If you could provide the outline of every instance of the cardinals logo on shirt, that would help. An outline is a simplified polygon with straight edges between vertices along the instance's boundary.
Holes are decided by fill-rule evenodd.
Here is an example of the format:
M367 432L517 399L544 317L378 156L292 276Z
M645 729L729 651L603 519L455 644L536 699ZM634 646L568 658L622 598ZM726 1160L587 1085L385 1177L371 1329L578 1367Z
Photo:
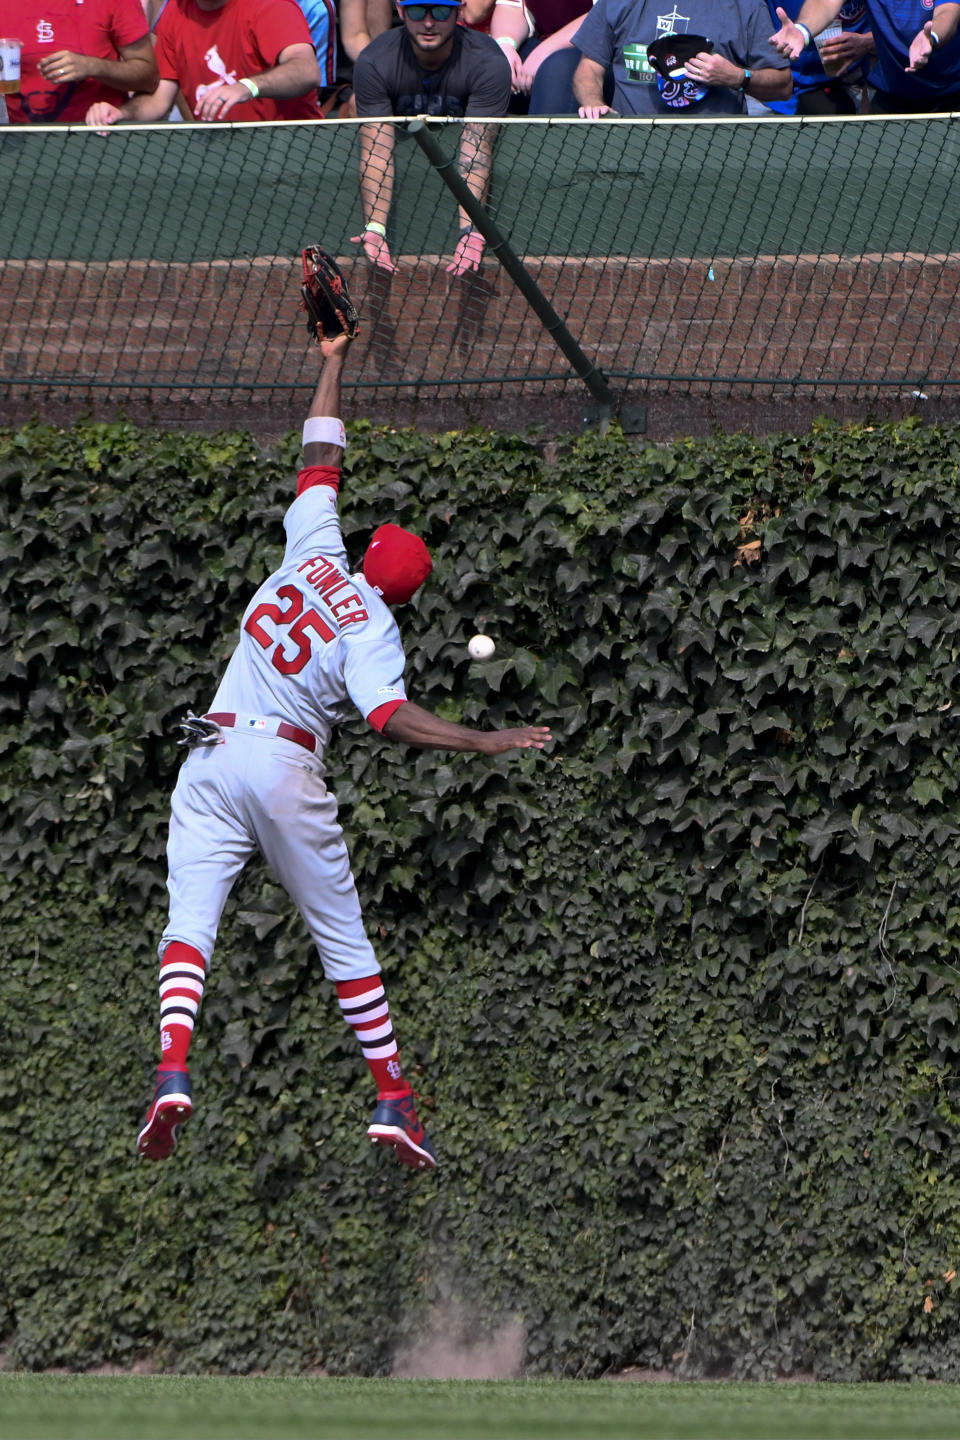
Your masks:
M196 89L196 104L200 103L206 94L224 84L235 84L237 77L236 71L228 71L225 63L220 56L216 44L204 54L204 60L208 67L217 78L209 85L198 85Z

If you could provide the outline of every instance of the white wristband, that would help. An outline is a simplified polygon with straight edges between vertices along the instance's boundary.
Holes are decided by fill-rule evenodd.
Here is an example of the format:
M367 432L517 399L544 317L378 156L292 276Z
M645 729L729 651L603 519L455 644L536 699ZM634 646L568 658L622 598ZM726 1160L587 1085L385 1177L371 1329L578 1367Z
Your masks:
M505 46L510 46L513 50L518 50L518 44L516 40L508 36L496 37L496 43L502 47Z
M253 79L246 77L242 77L238 82L249 90L251 97L255 99L260 95L259 87Z
M812 33L805 23L795 22L796 28L800 30L804 37L804 48L808 48L812 41Z
M310 417L303 424L302 443L305 448L309 444L316 443L334 445L345 449L346 443L345 427L340 419L329 417Z

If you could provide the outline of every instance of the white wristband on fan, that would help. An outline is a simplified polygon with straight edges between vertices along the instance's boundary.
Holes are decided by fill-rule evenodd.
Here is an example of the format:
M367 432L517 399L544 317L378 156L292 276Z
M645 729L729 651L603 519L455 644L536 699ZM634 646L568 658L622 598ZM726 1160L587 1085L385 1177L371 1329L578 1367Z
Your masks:
M334 445L345 449L346 443L345 427L340 419L329 417L310 417L303 424L302 442L303 446L313 443Z

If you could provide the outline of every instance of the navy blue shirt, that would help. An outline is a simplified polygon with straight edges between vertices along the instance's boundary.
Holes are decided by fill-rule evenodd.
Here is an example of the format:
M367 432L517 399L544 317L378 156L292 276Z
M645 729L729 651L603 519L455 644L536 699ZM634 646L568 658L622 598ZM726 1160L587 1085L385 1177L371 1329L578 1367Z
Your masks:
M811 43L792 64L794 86L793 95L789 100L763 102L780 114L794 115L797 110L797 99L805 92L823 87L829 80L822 66L816 44ZM845 31L869 32L871 28L868 13L867 0L846 0L835 23L839 23ZM774 33L781 28L781 22L776 13L778 4L794 22L802 9L803 0L766 0ZM872 61L866 57L839 77L843 83L862 84Z
M904 73L909 60L909 45L914 37L933 16L934 0L866 0L877 53L877 62L869 77L870 84L884 94L914 102L936 102L938 97L960 91L960 36L956 36L949 42L934 51L927 65L916 74Z

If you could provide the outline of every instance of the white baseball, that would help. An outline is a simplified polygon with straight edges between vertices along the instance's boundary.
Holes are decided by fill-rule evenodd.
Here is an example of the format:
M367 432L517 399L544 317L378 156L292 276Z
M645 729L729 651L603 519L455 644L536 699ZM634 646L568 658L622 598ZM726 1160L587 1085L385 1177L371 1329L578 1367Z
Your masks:
M481 661L488 660L495 652L495 643L489 635L477 634L469 641L468 648L469 654L474 660Z

